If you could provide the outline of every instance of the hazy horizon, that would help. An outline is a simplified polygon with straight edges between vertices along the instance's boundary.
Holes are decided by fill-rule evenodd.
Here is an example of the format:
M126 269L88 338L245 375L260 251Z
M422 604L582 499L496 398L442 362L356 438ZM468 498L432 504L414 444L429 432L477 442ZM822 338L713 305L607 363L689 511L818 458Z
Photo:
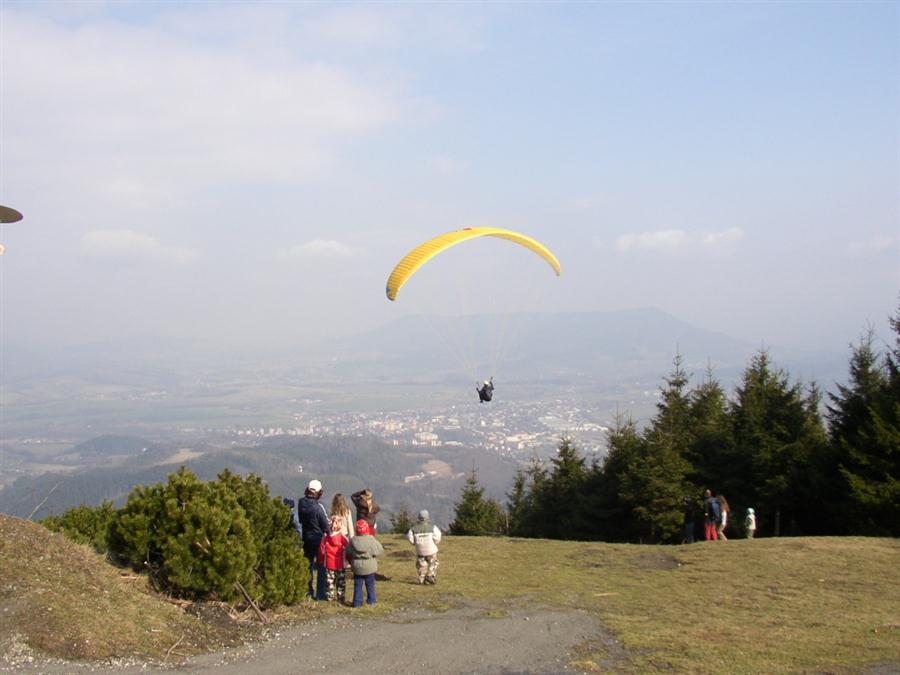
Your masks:
M57 348L137 337L198 340L259 352L361 332L430 305L446 311L465 282L465 313L528 309L541 312L604 311L652 306L703 328L758 344L840 353L871 325L885 338L900 297L900 7L897 3L632 4L4 2L0 10L0 202L24 213L24 221L0 227L0 337L4 344ZM559 279L502 241L468 245L413 280L394 304L384 297L384 283L394 264L412 247L442 232L478 224L519 229L550 246L563 265Z

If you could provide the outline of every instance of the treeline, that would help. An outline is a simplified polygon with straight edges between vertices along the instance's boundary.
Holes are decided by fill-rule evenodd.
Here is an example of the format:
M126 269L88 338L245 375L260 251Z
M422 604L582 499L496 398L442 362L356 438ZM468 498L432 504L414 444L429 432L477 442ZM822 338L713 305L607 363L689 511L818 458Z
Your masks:
M661 387L656 415L642 430L631 419L622 416L608 435L608 453L604 461L587 462L570 439L562 439L555 458L518 471L504 507L485 497L474 472L464 487L450 531L462 534L507 533L514 536L630 542L681 542L686 516L701 518L700 501L705 488L726 496L732 510L731 523L739 523L749 506L757 511L757 535L900 535L900 310L890 321L895 346L880 352L871 328L852 350L849 362L849 381L824 399L818 385L792 382L789 374L776 366L765 349L754 354L731 398L709 371L699 385L692 387L679 355Z

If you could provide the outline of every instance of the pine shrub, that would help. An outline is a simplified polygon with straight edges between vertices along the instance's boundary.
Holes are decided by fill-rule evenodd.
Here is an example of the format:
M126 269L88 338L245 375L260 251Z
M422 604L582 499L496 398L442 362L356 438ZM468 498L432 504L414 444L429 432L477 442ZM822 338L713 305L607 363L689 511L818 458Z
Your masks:
M109 530L109 548L122 562L140 570L147 570L158 588L184 597L232 600L241 597L237 582L262 605L289 604L301 598L306 585L306 568L288 507L268 495L268 489L258 477L252 475L245 479L226 470L214 481L204 483L183 467L169 478L167 484L135 488L123 508L116 513Z

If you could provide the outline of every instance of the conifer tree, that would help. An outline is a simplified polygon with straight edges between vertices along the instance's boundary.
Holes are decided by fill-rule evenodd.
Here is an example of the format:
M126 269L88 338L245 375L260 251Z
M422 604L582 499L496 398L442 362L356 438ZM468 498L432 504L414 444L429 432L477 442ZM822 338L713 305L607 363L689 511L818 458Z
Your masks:
M484 488L478 483L476 470L474 467L462 490L460 501L455 505L455 517L450 526L450 534L476 536L498 534L504 530L504 519L501 507L495 500L484 498Z
M546 537L545 519L544 514L540 513L539 496L545 492L549 474L545 466L544 461L537 457L533 457L528 467L517 471L511 492L507 494L507 510L505 516L508 522L509 533L515 536L530 537Z
M637 541L641 535L641 529L634 513L637 503L628 488L629 476L635 464L644 453L644 440L638 432L635 422L629 417L617 415L614 428L609 431L607 440L608 452L603 464L595 463L590 470L586 483L587 509L592 520L588 538L616 541Z
M51 531L62 533L68 538L78 543L91 545L98 553L105 553L108 548L107 539L109 526L115 514L115 509L111 501L104 500L99 507L93 507L82 505L69 509L60 516L49 516L40 522Z
M255 551L256 563L248 578L239 580L254 597L262 597L267 604L291 604L305 595L305 576L307 568L298 545L290 510L282 501L271 496L267 487L259 476L251 474L244 478L225 469L219 475L213 485L233 494L247 517Z
M551 459L549 471L536 482L532 497L533 509L533 516L540 525L540 536L555 539L583 537L588 523L584 497L586 485L587 473L586 463L571 438L565 437L560 440L555 457Z
M143 486L132 491L125 506L115 514L109 528L110 552L136 569L148 571L157 589L188 597L234 599L240 597L236 581L264 604L292 603L300 598L305 588L306 566L292 526L290 510L279 501L269 497L268 490L259 478L252 475L245 480L225 470L216 481L204 483L184 467L171 475L165 485Z
M831 395L828 415L831 444L839 474L837 480L840 496L838 500L841 529L847 533L897 536L900 532L900 309L891 320L891 326L895 333L895 347L882 357L874 348L875 332L870 328L853 350L850 362L850 381L848 385L839 385L836 393Z
M508 519L508 526L509 534L513 536L527 536L528 532L527 524L532 516L531 509L531 495L529 490L527 472L520 467L516 472L511 490L507 494L506 511Z
M687 389L689 378L682 366L682 357L678 354L674 360L674 366L661 391L656 415L644 434L644 441L633 458L628 471L621 477L622 493L632 505L632 513L641 523L642 539L653 542L677 541L681 538L683 515L683 498L689 490L686 477L691 468L685 457L689 451L693 438L691 426L690 401Z
M804 526L803 518L807 509L797 489L806 479L814 457L823 450L824 428L817 409L815 392L805 398L800 383L791 384L786 373L774 367L766 350L760 350L752 359L743 375L732 410L736 443L733 470L737 494L727 495L730 501L754 506L758 514L758 528L779 536L783 531L796 532Z
M257 551L254 545L251 526L234 493L221 484L204 484L183 468L179 472L170 476L165 495L166 518L162 523L164 530L160 543L164 564L162 568L166 581L189 596L204 597L211 593L224 600L236 599L240 595L234 583L248 581L257 562Z
M734 446L728 398L720 383L714 378L712 370L708 368L703 382L690 393L690 413L693 436L685 458L691 466L688 476L696 494L687 495L695 499L706 488L731 494L735 492L735 486L731 480L731 467L735 465Z
M400 509L392 514L390 518L391 530L392 534L406 534L415 523L417 521L409 511L405 504L401 504Z

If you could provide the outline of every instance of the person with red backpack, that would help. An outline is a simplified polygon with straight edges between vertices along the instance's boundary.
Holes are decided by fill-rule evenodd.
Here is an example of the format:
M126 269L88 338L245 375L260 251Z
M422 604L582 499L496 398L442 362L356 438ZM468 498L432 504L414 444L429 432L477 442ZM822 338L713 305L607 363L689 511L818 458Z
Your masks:
M717 530L720 517L720 508L719 503L715 497L713 497L711 491L707 489L704 494L704 500L703 504L704 510L704 535L706 541L713 540L718 540L718 534Z

